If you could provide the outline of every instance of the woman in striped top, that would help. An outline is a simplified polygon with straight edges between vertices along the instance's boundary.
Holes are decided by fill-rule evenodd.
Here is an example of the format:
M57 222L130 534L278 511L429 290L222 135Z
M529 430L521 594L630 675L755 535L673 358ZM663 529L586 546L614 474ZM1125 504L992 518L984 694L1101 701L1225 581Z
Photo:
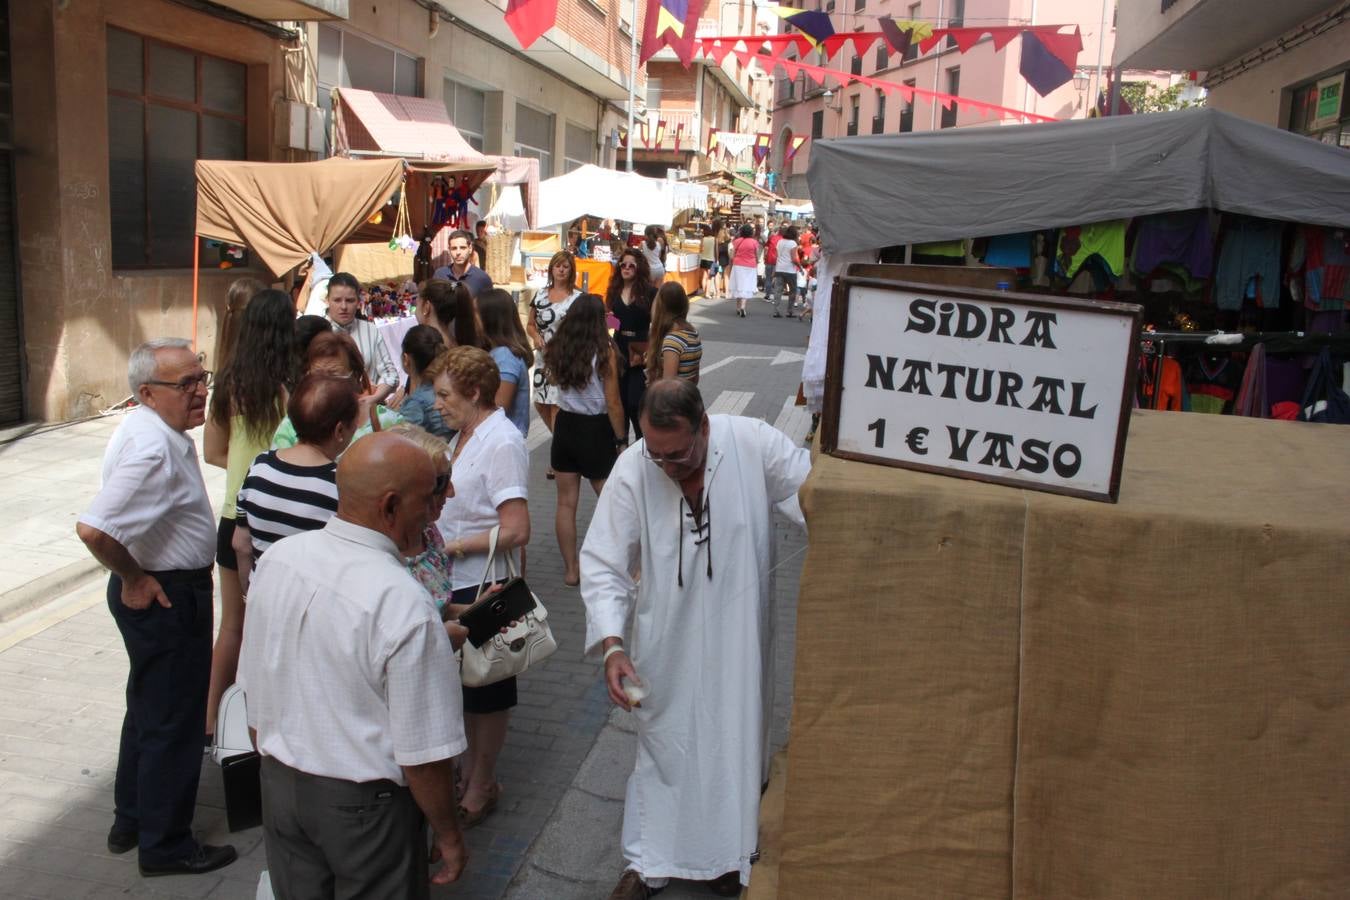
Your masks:
M237 517L233 545L239 560L239 575L245 596L253 564L274 542L292 534L322 528L337 511L336 457L346 449L367 414L352 379L313 373L303 379L289 398L288 413L299 441L292 447L260 453L250 468L237 498Z
M663 379L678 378L698 384L702 345L698 332L688 323L689 301L684 289L678 282L668 282L658 291L653 308L650 341L647 356L647 380L649 384Z

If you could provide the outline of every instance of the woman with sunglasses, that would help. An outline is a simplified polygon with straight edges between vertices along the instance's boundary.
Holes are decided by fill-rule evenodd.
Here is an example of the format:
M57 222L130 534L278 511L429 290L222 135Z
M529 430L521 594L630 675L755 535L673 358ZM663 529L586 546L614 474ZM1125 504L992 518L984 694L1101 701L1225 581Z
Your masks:
M581 293L576 286L576 266L572 254L564 250L554 254L549 263L547 287L536 294L531 303L531 313L527 322L527 333L536 352L536 365L533 380L535 406L546 427L552 432L557 409L557 388L547 380L543 360L544 349L553 336L574 301ZM551 470L548 477L553 477Z
M639 421L639 412L646 385L643 373L648 345L652 303L656 292L645 256L635 248L628 248L621 253L616 264L616 277L611 277L607 291L606 304L610 314L619 321L614 333L621 365L620 394L626 422L630 423L637 440L642 437Z

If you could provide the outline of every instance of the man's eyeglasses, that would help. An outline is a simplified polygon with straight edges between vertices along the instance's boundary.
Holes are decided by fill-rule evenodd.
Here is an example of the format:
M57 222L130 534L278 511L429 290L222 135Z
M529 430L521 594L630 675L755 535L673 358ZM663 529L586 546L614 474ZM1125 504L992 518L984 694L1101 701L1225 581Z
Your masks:
M433 494L442 494L446 492L450 485L451 481L451 474L448 472L437 475L434 483Z
M644 442L642 451L645 458L658 465L671 464L679 466L685 465L692 461L695 456L697 448L697 433L695 433L694 438L681 456L652 454Z
M210 371L204 371L198 375L188 377L176 382L157 380L149 380L144 384L172 387L185 394L193 393L199 386L207 389L211 388L214 382L214 373Z

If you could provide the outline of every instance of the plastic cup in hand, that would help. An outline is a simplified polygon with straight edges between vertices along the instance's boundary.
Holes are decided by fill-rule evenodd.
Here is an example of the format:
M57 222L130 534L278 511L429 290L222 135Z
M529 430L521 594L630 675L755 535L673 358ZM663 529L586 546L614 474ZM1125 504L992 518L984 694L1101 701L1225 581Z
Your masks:
M627 678L623 679L623 690L625 695L630 703L635 706L640 706L642 700L646 698L649 693L649 689L645 682L639 677L635 675L631 681Z

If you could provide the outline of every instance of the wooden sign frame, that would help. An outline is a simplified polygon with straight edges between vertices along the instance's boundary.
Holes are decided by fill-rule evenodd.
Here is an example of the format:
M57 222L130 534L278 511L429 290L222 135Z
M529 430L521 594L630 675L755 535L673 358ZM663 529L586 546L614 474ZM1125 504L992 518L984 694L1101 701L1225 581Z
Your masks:
M850 274L836 279L832 289L831 314L826 366L826 380L820 429L822 451L839 458L885 465L1106 502L1116 502L1119 491L1124 449L1135 388L1143 308L1135 304L1074 299L1066 297L944 286ZM1126 318L1130 320L1127 356L1118 419L1114 422L1115 432L1108 490L1098 491L1037 482L1028 478L1012 477L838 449L840 417L846 401L844 379L851 295L856 288L871 288L886 291L916 293L942 300L967 300L1004 306L1067 311Z

